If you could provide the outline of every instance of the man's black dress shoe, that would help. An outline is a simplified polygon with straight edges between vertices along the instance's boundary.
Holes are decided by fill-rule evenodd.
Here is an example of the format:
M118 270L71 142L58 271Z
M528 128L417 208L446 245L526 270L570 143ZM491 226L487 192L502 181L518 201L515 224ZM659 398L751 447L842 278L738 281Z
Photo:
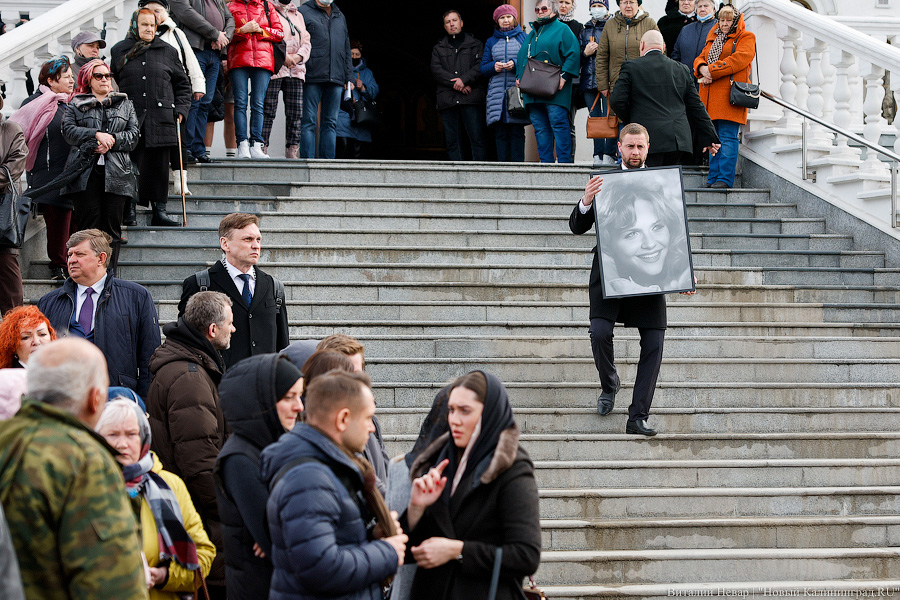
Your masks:
M621 387L621 382L619 381L614 391L610 392L602 392L598 398L597 405L597 409L600 416L607 416L614 408L615 397Z
M647 436L656 436L657 431L648 427L645 420L638 420L634 421L628 420L626 426L626 434L637 434Z
M210 164L215 162L208 154L205 154L195 157L195 161L196 163L205 164Z

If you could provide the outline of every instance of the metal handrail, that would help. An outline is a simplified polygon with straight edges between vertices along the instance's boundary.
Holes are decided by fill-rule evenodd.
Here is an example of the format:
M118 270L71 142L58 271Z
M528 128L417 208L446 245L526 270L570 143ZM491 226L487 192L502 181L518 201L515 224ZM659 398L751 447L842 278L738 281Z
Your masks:
M869 149L888 158L892 164L890 168L891 178L891 216L890 221L892 228L900 228L900 219L898 219L898 196L897 183L900 178L900 155L878 144L873 143L854 133L827 122L820 118L765 91L761 90L759 95L803 117L801 132L801 161L802 176L804 180L808 179L807 158L807 120L812 121Z

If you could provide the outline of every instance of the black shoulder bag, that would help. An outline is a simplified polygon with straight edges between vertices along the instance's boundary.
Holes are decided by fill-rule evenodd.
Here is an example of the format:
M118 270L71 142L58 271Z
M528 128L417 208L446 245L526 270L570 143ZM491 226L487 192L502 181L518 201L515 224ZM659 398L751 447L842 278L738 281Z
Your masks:
M21 248L25 239L25 232L31 206L31 199L20 194L7 167L2 164L2 168L9 182L8 190L0 196L0 248Z
M758 108L760 96L760 85L752 83L752 70L751 73L751 83L735 82L732 75L730 78L730 95L729 100L731 105L753 109ZM756 60L756 69L758 78L758 62L756 48L755 46L754 62ZM733 44L732 55L734 54L738 38L734 38Z
M286 43L283 39L279 42L272 42L274 53L274 70L273 75L278 73L284 64L286 57ZM272 25L268 0L263 0L263 4L270 28ZM293 27L291 24L291 29L293 33ZM288 22L290 23L289 17Z

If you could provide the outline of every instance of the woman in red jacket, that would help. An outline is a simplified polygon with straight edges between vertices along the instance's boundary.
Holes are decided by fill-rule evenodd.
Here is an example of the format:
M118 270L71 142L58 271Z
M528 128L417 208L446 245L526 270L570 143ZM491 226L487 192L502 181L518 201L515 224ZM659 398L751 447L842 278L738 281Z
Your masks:
M228 69L234 96L234 113L235 133L238 144L237 158L269 158L262 148L263 140L264 100L269 80L274 73L275 59L274 45L284 40L281 22L274 8L268 5L268 0L233 0L227 5L235 20L235 33L232 41L228 46ZM250 129L248 137L247 122L248 95L251 106Z
M708 186L715 188L733 188L739 144L738 135L741 125L747 122L748 108L730 105L731 80L746 83L750 81L751 63L756 53L755 34L745 30L744 17L729 4L718 10L718 25L709 32L704 49L694 62L695 74L700 83L699 93L719 136L721 148L715 156L710 156Z

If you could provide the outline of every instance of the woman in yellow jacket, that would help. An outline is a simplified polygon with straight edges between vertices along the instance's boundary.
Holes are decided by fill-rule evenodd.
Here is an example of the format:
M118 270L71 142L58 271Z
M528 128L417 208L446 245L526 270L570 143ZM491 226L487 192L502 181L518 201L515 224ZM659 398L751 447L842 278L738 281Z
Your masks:
M119 454L117 460L122 464L128 492L133 499L139 498L143 553L149 566L148 583L150 600L176 600L186 593L193 593L200 583L199 574L207 576L217 550L206 534L183 481L178 476L163 470L161 462L149 451L151 434L148 420L138 405L132 401L119 398L106 405L96 429Z

